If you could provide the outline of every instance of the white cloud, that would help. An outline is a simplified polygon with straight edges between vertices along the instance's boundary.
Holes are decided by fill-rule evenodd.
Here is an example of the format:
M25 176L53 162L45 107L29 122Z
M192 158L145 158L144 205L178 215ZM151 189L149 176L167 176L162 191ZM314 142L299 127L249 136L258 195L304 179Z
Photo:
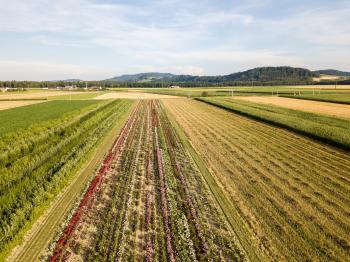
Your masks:
M24 42L18 43L15 38L7 41L13 41L20 47L8 47L2 55L2 44L0 41L0 57L7 57L0 62L1 69L0 77L8 79L49 79L68 78L101 79L110 77L120 73L130 73L146 71L168 71L184 74L225 74L257 66L274 65L308 66L321 68L325 65L339 66L349 69L350 28L347 21L350 10L349 4L339 8L329 9L321 8L291 13L282 17L275 16L259 15L258 9L274 2L270 0L248 0L236 5L228 4L232 8L224 8L212 0L200 1L168 0L148 1L141 5L132 2L114 3L100 3L94 0L62 0L58 1L44 0L28 1L22 0L0 1L0 33L24 37ZM83 58L94 64L102 66L90 66L82 64ZM46 53L36 53L42 46ZM77 62L72 64L63 59ZM62 55L57 52L67 52Z
M0 79L5 80L34 80L32 81L41 80L58 80L72 78L76 78L86 80L99 80L101 76L107 78L119 71L118 69L101 67L97 66L88 66L73 64L64 64L52 63L41 61L27 61L5 60L0 60Z

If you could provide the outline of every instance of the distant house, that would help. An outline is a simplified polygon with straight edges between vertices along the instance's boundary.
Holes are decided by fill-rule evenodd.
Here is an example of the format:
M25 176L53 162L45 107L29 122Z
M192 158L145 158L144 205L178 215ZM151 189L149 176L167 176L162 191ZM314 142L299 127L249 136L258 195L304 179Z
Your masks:
M173 86L170 86L170 88L180 88L180 86L175 85L171 85Z
M1 92L6 92L8 88L6 87L2 87L4 88L0 88Z

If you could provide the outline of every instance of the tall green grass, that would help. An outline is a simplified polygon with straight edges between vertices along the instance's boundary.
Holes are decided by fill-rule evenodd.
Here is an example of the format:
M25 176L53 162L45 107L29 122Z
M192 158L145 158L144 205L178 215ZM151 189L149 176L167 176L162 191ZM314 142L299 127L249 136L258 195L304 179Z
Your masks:
M350 150L350 121L316 114L274 106L226 98L197 98L197 100L234 112L246 116L271 124L291 130L335 146L348 150Z
M71 101L53 101L9 109L0 111L0 137L12 132L16 132L29 127L36 124L50 120L56 119L66 114L92 105L95 105L99 102L94 100L78 101L73 100Z

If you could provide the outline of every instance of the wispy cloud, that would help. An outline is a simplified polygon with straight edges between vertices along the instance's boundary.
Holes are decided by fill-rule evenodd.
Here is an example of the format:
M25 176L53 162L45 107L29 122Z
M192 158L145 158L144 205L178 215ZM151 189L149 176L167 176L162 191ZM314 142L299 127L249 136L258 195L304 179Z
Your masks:
M87 79L102 78L106 75L146 70L159 71L171 70L178 73L209 74L220 74L233 72L256 66L271 65L290 65L321 68L332 64L350 70L350 28L347 23L350 5L348 1L334 0L332 5L326 1L312 1L314 5L300 1L286 2L282 9L278 9L281 4L278 0L250 0L246 1L230 0L215 1L155 0L108 1L88 0L63 0L59 1L43 0L32 1L16 0L8 1L0 0L0 55L3 59L1 64L8 63L14 71L11 75L9 70L2 72L2 78L9 76L21 79L25 79L23 71L30 72L32 78L40 79L44 77L56 79L72 71L71 76L78 74ZM10 61L24 61L19 67L24 70L15 70L15 64ZM7 52L2 54L3 47L6 43ZM95 74L89 69L96 69Z

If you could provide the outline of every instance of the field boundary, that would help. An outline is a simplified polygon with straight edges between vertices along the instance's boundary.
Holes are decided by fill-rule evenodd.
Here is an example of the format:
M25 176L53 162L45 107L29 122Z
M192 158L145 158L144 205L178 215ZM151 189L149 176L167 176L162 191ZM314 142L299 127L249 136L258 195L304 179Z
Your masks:
M51 240L52 240L69 213L74 207L76 202L80 200L82 194L86 188L86 185L94 174L94 170L96 169L103 159L118 135L122 127L123 127L135 105L133 104L126 113L122 115L100 140L94 148L94 149L87 153L87 160L85 160L75 176L65 189L52 201L42 215L32 226L26 233L21 244L15 247L9 255L7 256L6 261L23 261L24 257L28 261L37 261L40 255L47 247Z
M214 106L223 109L232 113L232 112L248 118L262 122L263 122L272 126L278 127L304 136L317 141L317 142L321 142L327 145L336 147L337 148L345 151L350 152L350 145L333 140L329 139L330 138L320 136L310 131L305 131L291 126L286 124L281 123L277 121L256 115L251 113L245 112L217 103L213 101L209 101L201 98L195 98L194 100ZM297 111L299 110L295 110L293 111ZM288 109L291 110L293 109ZM308 113L311 114L313 113Z

